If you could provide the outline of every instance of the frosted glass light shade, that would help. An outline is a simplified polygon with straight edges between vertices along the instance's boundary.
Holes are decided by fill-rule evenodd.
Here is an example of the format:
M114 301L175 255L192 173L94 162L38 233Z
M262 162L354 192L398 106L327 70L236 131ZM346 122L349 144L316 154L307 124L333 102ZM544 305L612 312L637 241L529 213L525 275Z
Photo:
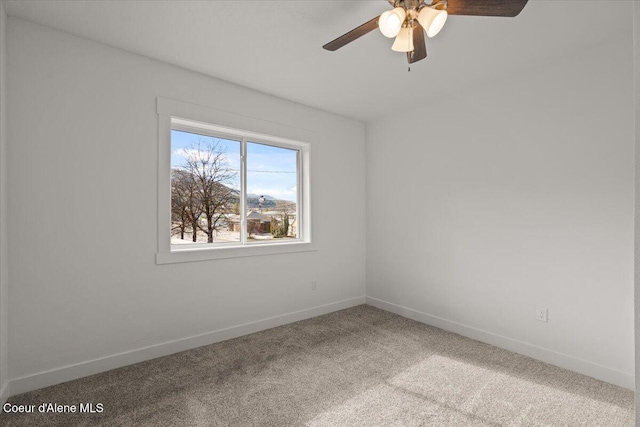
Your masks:
M418 20L420 24L426 32L427 36L431 38L438 34L443 27L447 19L448 15L447 10L439 10L428 6L421 9L418 15Z
M410 52L414 50L413 37L413 29L409 27L403 27L399 32L396 38L392 47L392 50L399 52Z
M396 37L399 33L406 17L406 12L402 7L398 7L391 10L383 12L381 15L378 22L379 28L382 33L385 37L391 38Z

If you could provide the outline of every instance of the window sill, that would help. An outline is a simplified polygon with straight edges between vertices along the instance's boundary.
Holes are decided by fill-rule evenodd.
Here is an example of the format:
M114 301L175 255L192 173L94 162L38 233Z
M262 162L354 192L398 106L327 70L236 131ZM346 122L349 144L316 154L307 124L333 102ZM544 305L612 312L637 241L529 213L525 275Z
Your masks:
M198 248L179 249L168 252L158 252L156 255L156 265L165 264L191 262L232 258L247 257L292 253L317 251L317 247L314 243L299 241L298 242L280 243L264 243L251 245L213 248L212 247Z

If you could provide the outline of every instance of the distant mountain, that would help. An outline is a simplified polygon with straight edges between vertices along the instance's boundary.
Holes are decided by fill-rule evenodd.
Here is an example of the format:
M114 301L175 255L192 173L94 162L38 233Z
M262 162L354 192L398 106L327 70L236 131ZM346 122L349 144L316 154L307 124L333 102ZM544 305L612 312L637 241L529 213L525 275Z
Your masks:
M259 208L259 200L260 196L253 195L247 194L247 208L252 209ZM262 208L276 208L276 199L272 198L268 198L265 194L265 200L262 204Z
M276 198L272 196L268 195L260 195L249 193L247 195L248 198L253 198L258 199L262 196L263 197L267 200L276 200Z
M261 204L263 209L272 209L278 207L287 207L287 209L295 209L295 202L290 202L292 201L278 199L270 195L265 194L263 195L248 193L247 196L246 209L256 209L260 208L260 203L259 201L260 197L264 197L265 201ZM240 192L236 189L230 189L233 195L229 203L235 204L239 204L240 200ZM223 184L217 184L223 186Z
M291 205L295 206L295 203L290 201L285 200L281 200L269 195L259 195L248 192L246 205L247 209L259 209L259 200L261 196L265 198L265 200L262 205L262 209L272 209L278 206L284 206ZM234 194L235 192L238 201L240 195L238 191L234 189Z

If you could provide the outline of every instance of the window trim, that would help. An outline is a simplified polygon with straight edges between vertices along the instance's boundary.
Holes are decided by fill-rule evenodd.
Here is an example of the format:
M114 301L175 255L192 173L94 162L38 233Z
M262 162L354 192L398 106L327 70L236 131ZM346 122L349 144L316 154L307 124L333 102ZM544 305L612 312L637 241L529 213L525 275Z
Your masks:
M211 124L225 122L220 116L237 116L237 115L169 99L157 97L158 126L158 244L156 256L156 264L187 262L299 252L316 251L317 247L312 238L310 183L310 167L311 147L310 143L297 140L273 136L251 130L239 130L238 128ZM251 142L298 150L298 194L297 213L298 223L302 225L298 230L298 238L275 242L247 242L245 237L238 243L231 242L227 243L190 245L184 248L171 244L171 154L171 132L173 128L190 132L241 141L241 156L246 156L246 143ZM246 199L246 160L241 162L241 183L241 208L244 213ZM242 128L250 128L250 122L258 119L244 118ZM245 223L242 223L242 236L246 236ZM283 131L287 130L287 126L283 126Z

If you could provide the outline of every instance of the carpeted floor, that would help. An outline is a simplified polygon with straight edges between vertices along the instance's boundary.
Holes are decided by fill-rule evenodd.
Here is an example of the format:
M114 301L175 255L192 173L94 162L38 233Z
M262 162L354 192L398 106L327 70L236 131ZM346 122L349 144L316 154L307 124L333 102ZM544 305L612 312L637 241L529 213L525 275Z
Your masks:
M404 318L364 305L350 309L130 366L10 398L9 402L36 405L45 402L77 405L81 402L103 403L105 410L100 414L1 414L0 424L8 426L35 425L257 426L633 426L633 392Z

